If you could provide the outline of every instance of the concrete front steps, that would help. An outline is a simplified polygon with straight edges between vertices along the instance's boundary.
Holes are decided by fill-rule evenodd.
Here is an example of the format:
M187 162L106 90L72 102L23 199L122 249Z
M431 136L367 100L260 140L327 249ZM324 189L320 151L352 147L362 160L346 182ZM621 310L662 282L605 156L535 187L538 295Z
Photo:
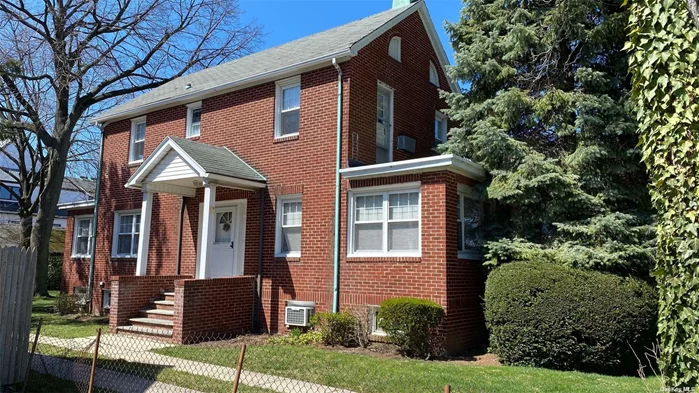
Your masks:
M117 327L117 333L121 332L131 334L142 335L159 338L171 338L174 318L174 292L165 292L160 298L152 301L148 307L140 310L139 317L129 319L130 325L122 326Z

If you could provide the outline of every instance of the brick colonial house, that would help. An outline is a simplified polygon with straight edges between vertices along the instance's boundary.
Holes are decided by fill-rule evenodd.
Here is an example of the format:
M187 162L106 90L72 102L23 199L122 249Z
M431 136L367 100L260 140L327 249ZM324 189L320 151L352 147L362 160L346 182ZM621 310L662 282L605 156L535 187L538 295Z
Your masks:
M447 58L423 1L396 0L390 10L205 70L179 78L115 108L96 119L103 129L104 144L94 252L93 311L109 307L111 331L139 331L185 343L200 333L238 333L248 331L285 331L285 306L299 300L322 311L379 305L383 300L403 295L435 300L447 310L442 328L450 352L483 343L484 326L480 300L484 285L476 245L482 202L472 187L486 176L480 167L465 158L435 154L435 145L446 140L447 118L439 111L447 107L438 90L453 91L459 87L443 73ZM80 204L70 210L62 284L65 291L85 290L89 282L92 208Z

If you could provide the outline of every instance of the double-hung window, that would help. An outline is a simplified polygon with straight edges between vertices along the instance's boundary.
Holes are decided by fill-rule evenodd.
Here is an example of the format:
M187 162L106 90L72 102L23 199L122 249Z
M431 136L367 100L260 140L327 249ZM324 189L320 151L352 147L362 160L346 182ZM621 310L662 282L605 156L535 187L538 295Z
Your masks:
M146 118L140 118L132 120L131 135L130 139L129 156L129 163L135 163L143 161L144 157L144 151L146 127Z
M375 256L420 256L420 193L419 189L380 192L362 193L353 194L351 207L350 256L356 256L370 255Z
M299 134L300 96L301 90L300 77L295 77L276 82L275 111L275 137L278 138Z
M188 138L200 136L201 120L202 109L201 106L201 102L198 102L187 105L187 118L186 137Z
M279 197L277 201L277 226L275 248L275 255L279 257L300 257L301 241L302 211L302 203L300 194L295 196L289 196Z
M93 216L76 216L74 219L74 231L72 253L72 257L85 257L89 256L91 251L92 230Z
M115 223L113 245L113 257L132 258L138 257L137 256L140 226L140 220L141 216L140 211L132 211L130 212L117 212L115 216Z
M438 111L435 113L434 132L435 145L441 144L446 142L447 138L447 117L441 112Z
M459 258L466 259L480 259L481 255L482 237L481 227L483 216L483 204L482 197L473 189L463 185L459 185L458 190L457 212L458 236L458 250Z

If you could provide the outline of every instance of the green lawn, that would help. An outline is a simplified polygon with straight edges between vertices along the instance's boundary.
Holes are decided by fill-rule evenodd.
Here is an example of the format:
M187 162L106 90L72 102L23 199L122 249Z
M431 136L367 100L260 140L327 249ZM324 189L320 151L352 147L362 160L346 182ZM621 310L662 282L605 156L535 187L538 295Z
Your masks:
M582 393L659 391L660 385L657 379L650 380L647 387L641 379L630 377L615 377L575 372L565 372L534 368L499 366L482 366L404 359L387 359L364 355L344 353L319 348L277 345L249 346L245 356L244 369L261 372L362 392L441 392L446 384L451 384L453 392L565 392ZM155 350L157 353L231 367L238 355L238 348L219 348L200 346L179 346Z
M26 392L29 393L79 393L79 390L74 382L52 376L47 374L42 374L34 371L30 371ZM14 387L14 391L21 392L22 384L18 384Z
M53 308L56 301L55 296L59 296L57 291L50 292L54 298L35 298L32 307L32 324L38 323L39 319L43 319L43 322L41 334L43 335L64 338L72 338L94 336L97 328L104 328L108 327L108 317L83 317L89 320L80 320L73 317L62 316L54 312Z

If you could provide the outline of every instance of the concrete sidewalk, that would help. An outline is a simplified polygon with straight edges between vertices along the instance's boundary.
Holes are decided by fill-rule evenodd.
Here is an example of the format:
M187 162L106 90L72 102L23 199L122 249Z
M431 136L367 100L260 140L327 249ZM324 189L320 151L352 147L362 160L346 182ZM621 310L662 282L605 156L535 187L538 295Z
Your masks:
M159 341L135 336L104 334L101 338L99 354L110 359L119 359L134 363L146 364L216 379L233 383L236 372L235 368L221 366L163 355L150 351L153 349L169 347L174 345ZM331 387L299 380L243 370L240 379L241 383L248 386L262 388L282 393L355 393L347 390ZM128 392L192 392L194 391L177 387L173 387L181 390L171 389L169 385L147 380L148 385L138 377L123 373L109 374L116 372L99 369L104 376L100 380L110 377L116 380L134 379L134 384ZM94 337L74 339L61 339L50 337L40 337L40 343L53 345L71 350L84 351L94 342ZM139 386L148 389L168 389L166 390L140 390ZM65 362L76 364L76 363L63 360Z

